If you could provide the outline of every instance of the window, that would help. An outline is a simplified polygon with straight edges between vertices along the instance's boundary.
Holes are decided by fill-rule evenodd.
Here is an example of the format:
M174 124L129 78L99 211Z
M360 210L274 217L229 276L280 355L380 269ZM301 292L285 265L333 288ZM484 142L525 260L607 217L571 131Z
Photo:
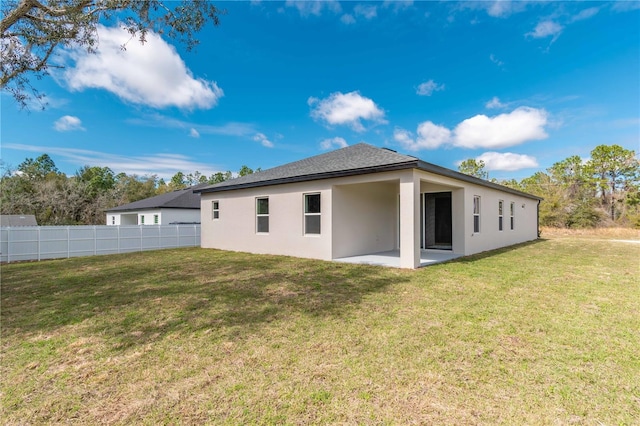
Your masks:
M145 221L145 219L144 215L141 215L140 218L140 224L144 225Z
M473 203L473 219L474 233L479 233L480 231L480 196L474 196Z
M304 197L304 234L321 234L321 194L305 194Z
M256 233L269 233L269 198L256 198Z
M212 219L217 220L215 219L219 219L219 201L217 200L213 201L212 202Z
M515 208L515 204L516 203L512 202L510 204L510 229L513 230L514 230L514 222Z
M115 225L115 216L113 216L111 217L112 223L112 225Z
M499 231L502 231L503 229L503 216L504 202L503 200L499 200L498 211L498 223Z
M156 226L159 222L159 215L155 214L157 215L154 215L154 224L156 224Z

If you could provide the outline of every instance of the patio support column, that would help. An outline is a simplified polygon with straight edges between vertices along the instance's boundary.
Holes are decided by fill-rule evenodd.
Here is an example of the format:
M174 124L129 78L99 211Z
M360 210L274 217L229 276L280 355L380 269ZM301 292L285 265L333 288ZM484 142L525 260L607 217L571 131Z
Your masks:
M419 238L420 220L419 202L420 190L420 179L412 169L401 177L400 186L400 267L413 269L420 266L420 242Z

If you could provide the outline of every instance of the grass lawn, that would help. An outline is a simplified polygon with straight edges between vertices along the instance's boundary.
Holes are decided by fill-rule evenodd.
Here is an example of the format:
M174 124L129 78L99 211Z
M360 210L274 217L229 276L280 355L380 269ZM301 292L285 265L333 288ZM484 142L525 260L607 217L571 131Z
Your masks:
M4 265L1 271L1 417L5 424L67 423L150 424L525 424L640 425L640 244L616 241L622 237L543 233L543 240L414 271L198 249L184 249Z

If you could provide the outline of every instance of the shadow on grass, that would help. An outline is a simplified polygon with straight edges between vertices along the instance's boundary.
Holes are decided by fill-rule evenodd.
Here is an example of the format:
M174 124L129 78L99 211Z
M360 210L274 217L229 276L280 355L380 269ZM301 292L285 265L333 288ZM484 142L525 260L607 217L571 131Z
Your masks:
M107 338L115 339L115 349L121 349L153 341L173 333L205 332L227 338L244 334L272 321L294 319L299 315L316 317L320 320L325 317L346 315L369 294L383 291L385 287L410 280L410 273L382 267L344 264L277 256L268 256L201 249L179 249L114 256L103 256L7 266L3 267L2 286L2 327L4 336L32 335L52 333L60 327L77 324Z

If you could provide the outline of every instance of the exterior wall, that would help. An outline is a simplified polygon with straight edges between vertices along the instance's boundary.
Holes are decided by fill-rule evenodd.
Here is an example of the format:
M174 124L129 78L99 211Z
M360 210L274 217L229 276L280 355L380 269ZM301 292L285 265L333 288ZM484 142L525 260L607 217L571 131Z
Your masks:
M345 185L335 185L332 190L333 248L333 258L338 258L370 253L382 252L397 249L398 233L398 199L399 181L368 183Z
M465 212L464 216L465 226L467 230L464 254L469 255L532 240L538 239L537 209L538 201L536 200L476 185L469 185L465 190ZM480 233L474 233L473 220L473 199L475 195L480 196ZM503 230L499 231L498 206L499 200L504 200ZM514 231L510 227L510 202L515 202Z
M165 225L171 224L176 222L189 223L200 223L201 219L200 209L160 209L160 224Z
M177 222L190 223L200 223L200 209L156 209L152 210L136 211L119 213L113 212L107 212L106 217L106 223L108 226L149 225L166 225ZM154 215L158 215L158 223L154 223ZM144 215L144 224L141 222Z
M158 208L158 210L148 210L137 212L138 220L137 224L142 225L157 225L162 223L162 217L161 212ZM158 224L154 223L154 215L158 215Z
M266 254L274 254L331 260L331 213L332 209L331 184L328 180L321 181L298 183L256 188L201 194L201 247ZM321 193L321 233L317 235L304 235L304 193ZM257 197L269 197L269 233L256 233L256 201ZM215 200L219 202L219 219L213 219L211 203Z
M532 199L418 170L398 171L218 192L201 194L202 247L266 254L275 254L328 260L341 257L399 249L401 266L405 268L418 268L420 260L420 194L431 192L452 192L452 251L457 254L467 255L537 239L537 200ZM304 235L304 193L321 193L321 235ZM269 233L256 233L256 199L260 197L269 197ZM473 233L473 195L481 196L480 233ZM498 200L504 200L503 232L498 230ZM515 202L515 229L510 229L510 202ZM212 201L218 201L219 218L213 220Z

